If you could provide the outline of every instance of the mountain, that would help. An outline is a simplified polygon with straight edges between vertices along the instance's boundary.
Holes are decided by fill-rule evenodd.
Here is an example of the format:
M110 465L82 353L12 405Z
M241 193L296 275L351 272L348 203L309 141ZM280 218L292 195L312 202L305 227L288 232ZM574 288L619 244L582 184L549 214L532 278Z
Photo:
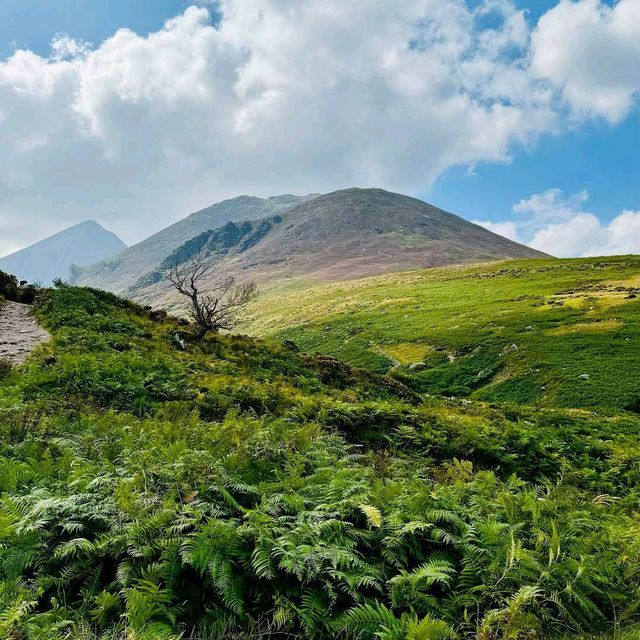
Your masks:
M158 262L154 269L143 274L124 294L148 304L165 304L172 298L173 293L165 278L169 265L176 260L181 262L200 249L216 267L216 275L232 275L244 280L252 279L262 284L291 279L323 281L343 280L419 268L511 258L544 257L542 253L514 242L415 198L378 189L353 188L322 195L301 203L280 214L258 220L233 221L217 229L209 229L188 240ZM113 281L106 280L98 284L117 291Z
M113 233L106 230L95 221L89 220L66 229L36 243L0 259L0 269L13 274L20 279L48 284L57 277L67 279L72 265L88 265L122 251L127 246Z
M196 212L156 233L139 243L106 260L102 260L86 268L74 270L72 282L79 285L96 287L119 293L125 293L142 275L154 269L165 258L181 245L199 234L219 227L232 220L238 221L253 220L275 215L317 196L313 195L297 196L287 194L264 199L248 196L241 196L220 202Z

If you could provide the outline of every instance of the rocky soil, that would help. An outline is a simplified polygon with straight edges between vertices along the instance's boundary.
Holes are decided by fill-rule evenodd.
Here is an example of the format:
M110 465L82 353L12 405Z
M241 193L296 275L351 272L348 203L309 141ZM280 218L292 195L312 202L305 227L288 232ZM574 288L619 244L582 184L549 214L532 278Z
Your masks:
M40 344L48 340L50 336L47 331L40 327L30 313L31 306L12 302L5 302L0 307L0 360L7 360L14 364L19 364L23 362L32 350Z

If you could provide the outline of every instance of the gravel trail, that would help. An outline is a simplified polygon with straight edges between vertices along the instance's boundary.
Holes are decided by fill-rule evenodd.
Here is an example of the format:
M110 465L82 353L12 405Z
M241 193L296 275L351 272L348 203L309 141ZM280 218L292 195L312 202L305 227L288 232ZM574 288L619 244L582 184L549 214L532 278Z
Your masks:
M31 306L8 301L0 305L0 359L8 360L13 364L21 364L33 349L50 338L49 333L38 325L36 321L30 314Z

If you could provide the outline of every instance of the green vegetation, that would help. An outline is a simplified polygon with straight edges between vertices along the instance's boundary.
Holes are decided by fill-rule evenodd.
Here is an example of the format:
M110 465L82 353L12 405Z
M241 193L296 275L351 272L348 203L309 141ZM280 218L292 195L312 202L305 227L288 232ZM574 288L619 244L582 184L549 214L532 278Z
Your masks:
M21 367L3 372L0 389L0 637L14 640L278 638L282 637L438 640L635 639L640 621L640 442L640 417L633 414L602 415L592 411L544 409L420 397L398 381L356 369L328 356L301 356L295 349L243 337L214 335L196 346L182 345L181 323L97 290L64 287L39 293L35 312L54 337ZM606 274L630 275L615 260ZM395 357L413 357L405 345ZM631 316L615 313L625 328Z
M27 283L26 281L19 282L16 277L10 274L0 271L0 303L4 300L19 302L30 304L34 301L36 293L36 287Z
M320 351L378 372L389 372L419 392L552 407L604 407L640 411L640 378L636 372L640 354L640 256L606 258L511 261L488 265L408 272L287 292L281 290L261 301L250 331L293 340L305 351Z

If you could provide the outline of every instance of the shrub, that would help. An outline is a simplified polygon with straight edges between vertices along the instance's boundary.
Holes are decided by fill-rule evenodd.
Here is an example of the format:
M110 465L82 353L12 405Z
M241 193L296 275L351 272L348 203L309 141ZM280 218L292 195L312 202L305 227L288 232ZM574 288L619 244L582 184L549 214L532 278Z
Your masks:
M5 299L16 302L20 302L26 304L33 304L39 289L35 284L30 284L25 281L18 281L16 277L10 274L0 271L0 299L4 297Z
M0 358L0 380L7 378L11 372L13 367L11 362L6 359Z

